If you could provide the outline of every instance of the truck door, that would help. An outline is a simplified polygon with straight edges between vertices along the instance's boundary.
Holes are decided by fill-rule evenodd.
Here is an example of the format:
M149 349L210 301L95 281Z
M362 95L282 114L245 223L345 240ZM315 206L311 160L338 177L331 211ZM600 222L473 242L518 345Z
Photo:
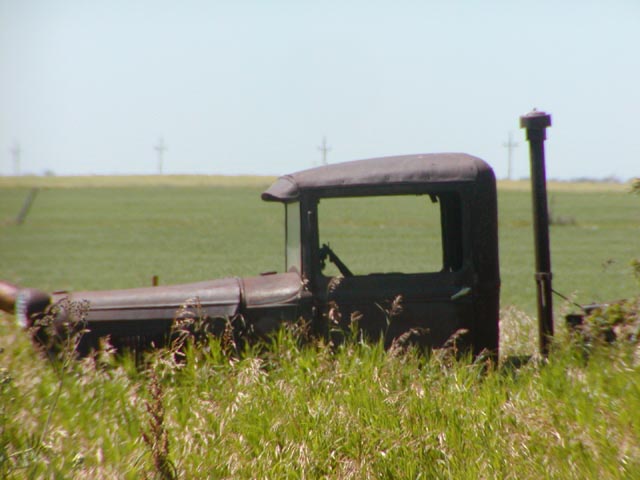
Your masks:
M427 194L321 199L318 207L320 279L317 283L323 301L328 327L349 331L356 323L362 335L373 340L383 337L387 346L405 333L421 344L437 347L442 345L457 332L464 344L464 331L473 328L474 302L473 269L465 251L464 224L460 198L456 191Z

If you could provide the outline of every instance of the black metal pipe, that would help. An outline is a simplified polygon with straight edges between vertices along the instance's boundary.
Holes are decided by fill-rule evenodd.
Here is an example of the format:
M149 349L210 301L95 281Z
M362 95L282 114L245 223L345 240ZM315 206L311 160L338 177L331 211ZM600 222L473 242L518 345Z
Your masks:
M551 125L551 116L543 112L534 110L520 118L520 126L525 129L530 148L530 155L534 234L536 273L535 277L537 292L537 301L540 353L545 356L549 353L550 341L554 333L552 297L552 281L549 230L549 221L546 186L546 177L544 143L546 136L546 128Z

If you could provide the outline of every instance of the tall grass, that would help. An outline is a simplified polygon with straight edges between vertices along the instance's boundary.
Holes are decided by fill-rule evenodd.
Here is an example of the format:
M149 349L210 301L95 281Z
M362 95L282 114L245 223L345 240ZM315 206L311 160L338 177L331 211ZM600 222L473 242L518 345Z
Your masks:
M11 334L2 322L2 338L14 337L2 353L2 380L0 394L0 471L5 478L141 478L351 478L637 478L640 468L640 351L631 344L601 345L586 356L569 342L557 345L546 363L533 361L521 367L478 365L442 352L426 357L415 351L385 351L382 345L351 341L337 348L320 341L303 348L292 333L283 330L268 344L244 351L240 356L228 356L221 341L212 339L205 348L187 348L183 362L170 352L158 352L137 369L131 359L100 361L87 359L73 363L65 377L57 406L52 404L59 380L54 368L35 353L23 335ZM50 426L43 433L43 426L50 416Z

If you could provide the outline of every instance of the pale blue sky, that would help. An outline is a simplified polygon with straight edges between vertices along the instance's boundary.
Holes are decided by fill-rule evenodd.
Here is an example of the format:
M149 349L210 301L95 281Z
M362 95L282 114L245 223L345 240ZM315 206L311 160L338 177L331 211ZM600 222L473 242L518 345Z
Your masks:
M165 173L280 174L318 164L321 156L317 148L325 134L331 147L329 162L405 153L461 151L482 157L492 165L500 178L507 175L507 150L502 146L511 130L519 146L514 153L514 177L528 175L527 149L517 119L534 107L552 113L554 124L547 136L548 177L560 178L617 176L623 179L640 175L640 0L564 1L306 1L0 0L0 175L13 174L11 147L17 141L21 147L21 171L40 174L49 169L58 174L141 174L157 172L157 158L153 146L162 135L168 147L165 157Z

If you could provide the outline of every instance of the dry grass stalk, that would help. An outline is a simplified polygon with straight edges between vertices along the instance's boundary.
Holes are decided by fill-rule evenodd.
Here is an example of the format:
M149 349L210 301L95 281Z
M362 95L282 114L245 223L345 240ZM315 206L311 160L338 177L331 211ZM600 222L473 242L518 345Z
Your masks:
M169 458L169 438L164 425L165 416L165 412L163 400L163 390L156 373L152 370L150 374L149 390L150 398L145 403L146 410L148 414L148 430L142 432L142 438L149 449L153 460L155 477L164 480L173 480L177 478L177 475L175 467Z

